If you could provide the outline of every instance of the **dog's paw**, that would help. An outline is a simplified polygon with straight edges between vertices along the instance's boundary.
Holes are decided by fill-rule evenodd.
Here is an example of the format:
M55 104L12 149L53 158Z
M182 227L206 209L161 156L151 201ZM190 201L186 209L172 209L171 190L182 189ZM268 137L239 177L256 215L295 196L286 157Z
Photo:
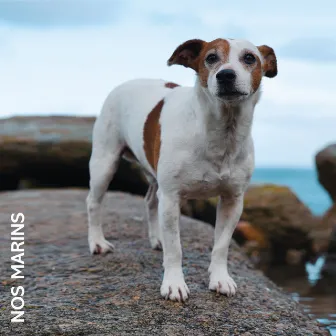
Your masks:
M106 254L114 251L114 245L106 240L105 238L95 239L90 239L89 237L89 243L90 253L94 255L102 254Z
M190 292L184 280L183 275L181 276L168 276L170 277L165 276L162 283L161 288L161 296L168 300L183 302L187 300L190 294Z
M215 270L210 273L210 276L209 289L228 296L229 297L231 297L235 295L237 290L237 286L235 282L229 275L227 271Z
M161 240L159 239L155 236L149 238L150 242L150 244L153 250L158 250L162 251L163 250Z

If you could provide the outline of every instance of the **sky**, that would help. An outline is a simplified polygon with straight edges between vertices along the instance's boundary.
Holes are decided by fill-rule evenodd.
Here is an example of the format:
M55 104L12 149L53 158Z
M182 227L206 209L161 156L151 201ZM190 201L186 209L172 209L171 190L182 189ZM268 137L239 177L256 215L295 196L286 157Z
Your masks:
M267 44L275 50L278 61L278 76L272 79L264 78L262 99L256 108L253 129L257 166L313 167L315 153L329 143L336 141L336 3L332 1L295 1L283 0L279 2L206 0L173 0L167 1L145 0L0 0L0 118L18 115L98 115L104 100L109 92L124 81L136 78L160 78L190 86L194 85L195 77L193 70L178 66L167 67L166 62L177 46L188 39L199 38L209 41L218 38L244 38L257 45Z

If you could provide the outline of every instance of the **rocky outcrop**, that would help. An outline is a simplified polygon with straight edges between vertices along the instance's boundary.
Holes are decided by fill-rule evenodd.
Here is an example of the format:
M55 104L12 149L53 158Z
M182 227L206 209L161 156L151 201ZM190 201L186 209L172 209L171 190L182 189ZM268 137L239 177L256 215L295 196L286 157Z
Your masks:
M181 232L184 254L184 269L191 293L190 299L184 304L166 301L161 298L159 292L162 273L162 252L151 250L147 237L147 226L143 217L143 201L141 197L117 193L107 195L103 216L106 235L116 246L115 252L104 256L90 256L88 251L85 200L88 191L70 190L2 192L0 199L0 240L0 272L1 276L0 297L1 310L0 319L0 335L75 335L141 335L238 335L242 336L259 335L289 335L293 336L328 335L327 331L321 328L316 321L305 315L301 307L252 266L236 245L232 244L230 251L229 268L238 285L238 294L232 298L217 295L208 291L207 271L213 237L213 227L184 216L181 221ZM10 265L10 214L23 212L25 216L25 279L11 280ZM25 286L25 323L10 323L11 286Z
M326 190L334 203L328 211L324 215L321 220L321 226L315 235L317 237L316 241L317 247L321 252L327 252L326 260L323 272L328 275L336 276L336 144L332 144L318 152L315 158L319 181Z
M311 230L316 226L316 221L311 212L297 197L288 187L273 185L256 185L250 187L245 196L244 203L244 210L241 219L247 221L260 230L264 232L270 243L274 262L282 262L286 260L288 251L293 250L301 252L307 257L313 254L313 243L310 234Z
M75 117L16 117L7 119L0 119L0 190L11 190L35 187L88 187L89 179L88 163L91 153L91 142L92 130L95 118ZM118 171L110 186L110 190L122 190L144 195L147 189L147 184L139 170L131 163L121 160Z
M336 204L334 204L327 212L323 217L321 221L323 226L327 228L326 233L329 237L327 246L325 246L326 253L326 259L323 272L327 275L331 276L336 277Z
M264 261L277 262L281 263L295 261L290 257L295 251L296 255L295 260L302 261L315 253L313 246L313 240L310 234L311 230L316 227L317 223L311 212L297 197L288 187L273 185L253 185L246 191L244 202L244 208L241 219L244 223L239 224L234 234L235 239L242 244L248 243L249 248L255 246L251 250L256 257L255 253L261 253L268 258L260 258ZM187 213L192 217L209 222L214 225L215 222L217 198L213 198L206 201L191 201L188 205Z
M334 203L336 200L336 144L332 144L323 149L319 152L317 154L315 158L319 181L326 190L330 196Z

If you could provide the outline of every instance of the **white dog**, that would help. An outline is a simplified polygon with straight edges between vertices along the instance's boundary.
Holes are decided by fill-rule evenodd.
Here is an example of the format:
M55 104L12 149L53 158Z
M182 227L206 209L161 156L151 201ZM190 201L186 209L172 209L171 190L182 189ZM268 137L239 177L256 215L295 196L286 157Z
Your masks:
M243 210L243 197L254 168L254 151L251 130L254 108L260 97L260 85L262 76L273 77L277 75L277 62L273 49L267 46L257 47L244 40L220 39L209 42L196 39L185 42L176 49L168 61L168 65L179 64L193 69L197 73L195 87L182 87L164 80L142 79L127 82L114 89L107 98L94 126L92 155L90 161L90 190L87 200L89 224L88 236L90 251L94 254L103 254L113 249L113 245L106 240L103 233L100 214L103 197L116 170L121 155L139 163L148 179L150 186L145 198L148 219L150 244L155 249L163 249L164 276L160 294L167 299L182 301L187 299L190 292L185 282L182 270L182 254L179 230L180 202L185 199L204 199L219 195L214 243L209 270L209 289L231 296L235 294L237 287L234 281L229 275L227 267L228 249L232 234Z

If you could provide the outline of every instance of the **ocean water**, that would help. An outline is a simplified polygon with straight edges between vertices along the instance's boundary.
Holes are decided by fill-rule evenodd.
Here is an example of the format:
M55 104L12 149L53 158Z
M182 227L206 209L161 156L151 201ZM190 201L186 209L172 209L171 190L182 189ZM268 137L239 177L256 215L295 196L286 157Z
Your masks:
M271 183L288 186L298 196L300 200L308 206L315 215L321 215L331 206L331 200L326 192L318 182L316 171L314 169L294 168L256 168L252 177L252 183Z

